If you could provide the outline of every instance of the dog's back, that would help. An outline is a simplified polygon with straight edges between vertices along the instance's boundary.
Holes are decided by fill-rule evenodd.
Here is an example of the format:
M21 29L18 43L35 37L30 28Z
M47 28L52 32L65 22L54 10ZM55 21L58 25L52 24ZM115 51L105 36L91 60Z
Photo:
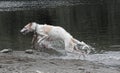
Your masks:
M54 39L60 39L64 40L70 38L72 38L72 35L71 35L63 28L59 26L58 26L44 25L46 26L44 26L45 28L45 32L47 32L47 33L50 37L54 37Z

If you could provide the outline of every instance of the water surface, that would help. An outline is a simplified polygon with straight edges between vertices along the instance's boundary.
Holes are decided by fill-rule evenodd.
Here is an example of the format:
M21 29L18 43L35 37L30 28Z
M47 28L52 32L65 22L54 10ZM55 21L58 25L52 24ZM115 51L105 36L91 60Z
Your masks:
M22 27L28 23L33 21L35 22L44 24L45 23L52 25L62 26L64 28L72 35L77 39L81 41L83 41L98 49L109 50L120 50L120 48L119 47L115 48L110 46L119 45L120 41L119 29L119 24L118 26L116 21L116 25L110 23L108 16L109 16L109 13L106 8L110 8L109 4L108 4L103 1L93 1L95 0L90 1L74 0L76 1L71 0L69 1L61 0L55 1L57 0L42 0L40 1L1 1L0 4L0 47L1 49L6 48L20 49L21 50L25 49L30 48L30 44L32 37L32 33L25 36L24 36L19 32Z

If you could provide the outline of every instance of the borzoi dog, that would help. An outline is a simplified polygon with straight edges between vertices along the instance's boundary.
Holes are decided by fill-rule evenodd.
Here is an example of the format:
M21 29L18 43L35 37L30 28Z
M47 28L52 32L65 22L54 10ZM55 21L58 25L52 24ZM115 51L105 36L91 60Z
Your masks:
M80 51L86 47L89 48L89 46L83 42L78 41L77 39L73 38L74 37L70 34L63 28L59 26L55 26L44 24L43 26L41 23L41 25L35 22L31 22L33 23L29 23L21 30L22 31L20 32L25 34L31 32L35 32L39 35L37 36L42 36L37 42L37 43L41 43L41 41L42 41L49 38L53 40L53 39L56 40L60 40L64 41L65 49L66 51L71 52L82 54L82 51ZM79 43L82 47L83 46L84 47L80 48L78 46Z

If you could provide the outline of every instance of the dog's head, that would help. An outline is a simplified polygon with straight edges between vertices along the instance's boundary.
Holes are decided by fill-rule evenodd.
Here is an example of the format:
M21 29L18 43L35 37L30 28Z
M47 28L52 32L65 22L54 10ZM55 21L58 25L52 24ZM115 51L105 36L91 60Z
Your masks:
M34 22L30 22L32 23L29 23L25 26L22 28L20 32L24 34L26 34L35 30L36 23Z

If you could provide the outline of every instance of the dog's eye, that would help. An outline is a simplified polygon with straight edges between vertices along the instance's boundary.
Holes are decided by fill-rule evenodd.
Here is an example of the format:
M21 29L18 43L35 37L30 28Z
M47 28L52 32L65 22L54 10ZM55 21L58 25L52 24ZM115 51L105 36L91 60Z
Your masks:
M23 27L27 30L30 30L26 27Z

